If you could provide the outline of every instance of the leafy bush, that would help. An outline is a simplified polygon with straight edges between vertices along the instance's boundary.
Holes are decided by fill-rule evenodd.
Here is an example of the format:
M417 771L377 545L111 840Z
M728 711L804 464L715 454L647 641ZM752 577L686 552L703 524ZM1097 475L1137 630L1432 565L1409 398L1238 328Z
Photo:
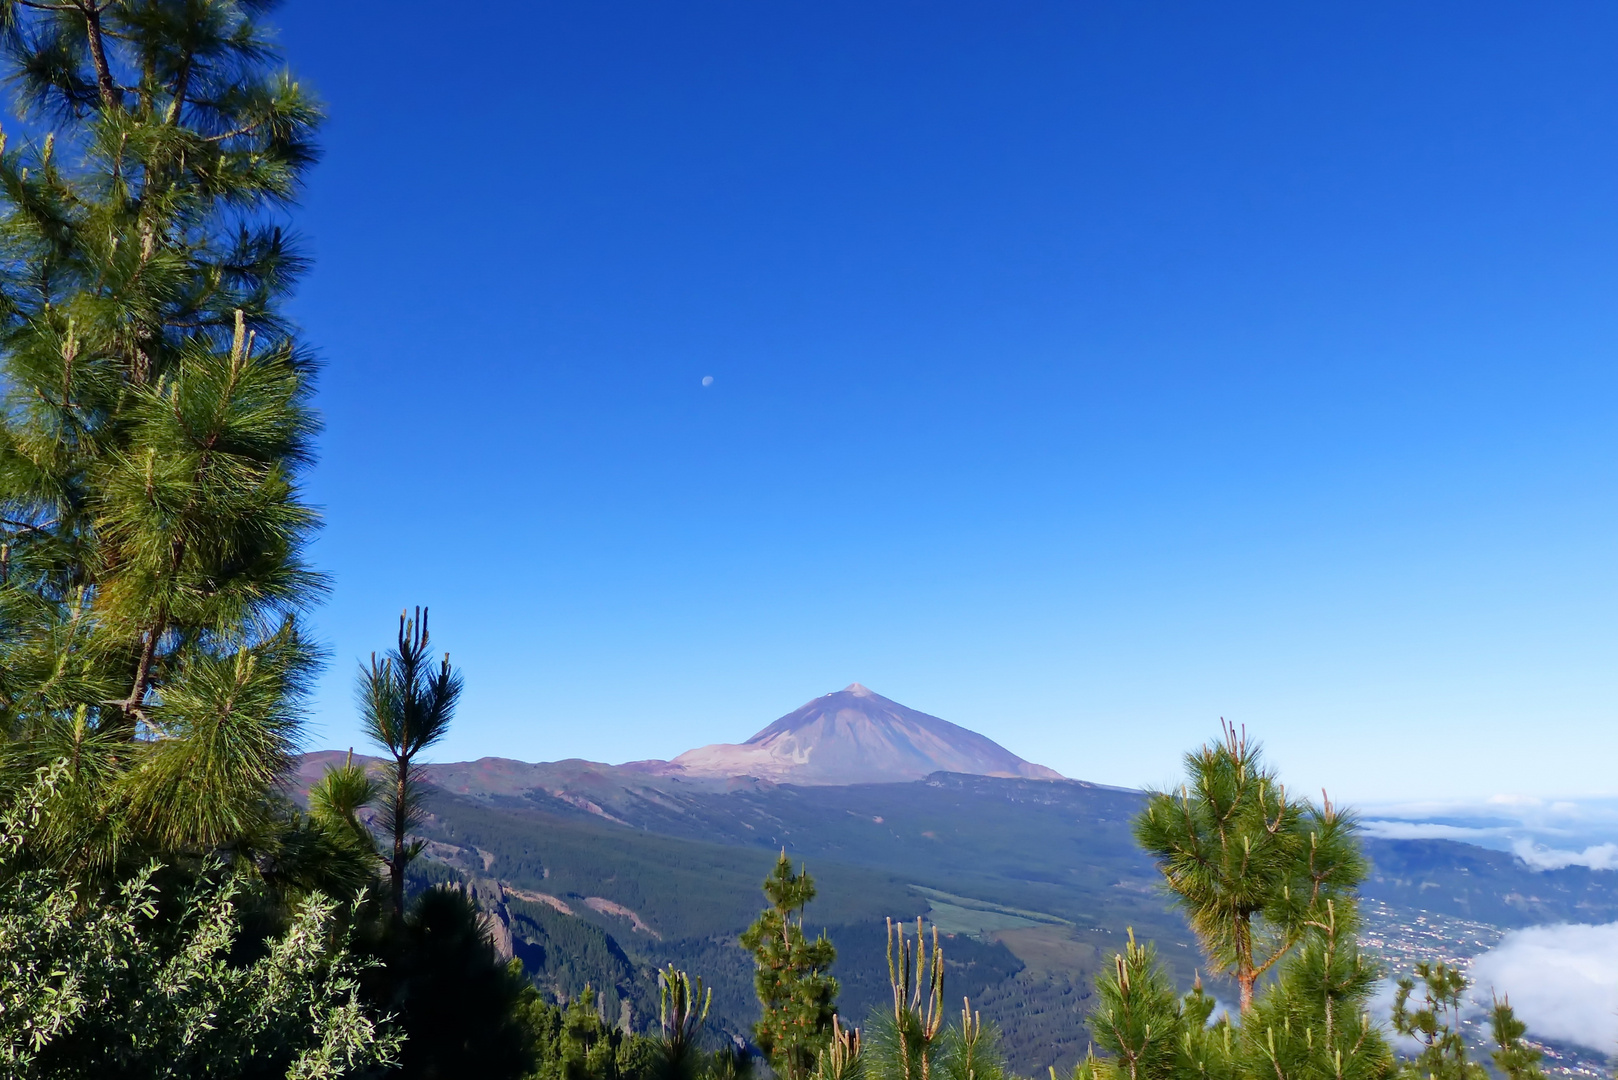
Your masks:
M359 965L350 953L337 904L316 894L297 905L287 930L244 962L233 957L243 944L238 906L240 879L215 872L202 873L180 895L161 898L156 882L161 865L153 862L131 876L93 892L56 870L31 866L23 837L38 820L66 764L46 772L0 820L0 1062L12 1078L290 1078L328 1080L393 1062L401 1042L398 1032L366 1011L358 992Z

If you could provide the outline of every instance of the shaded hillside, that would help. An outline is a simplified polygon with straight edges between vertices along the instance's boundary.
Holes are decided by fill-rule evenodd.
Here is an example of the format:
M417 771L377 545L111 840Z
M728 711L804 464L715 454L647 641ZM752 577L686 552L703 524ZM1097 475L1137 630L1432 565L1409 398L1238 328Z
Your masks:
M655 1021L654 968L670 961L702 977L715 990L713 1024L729 1034L747 1036L757 1012L750 959L735 940L764 904L759 886L776 857L771 849L721 845L616 827L588 817L567 817L533 809L492 807L440 793L427 828L433 858L471 881L498 881L516 953L540 983L561 999L576 995L587 981L600 992L607 1016L641 1027ZM860 1020L887 995L883 921L928 914L930 901L902 878L867 867L820 859L811 863L821 893L807 914L811 933L824 929L841 950L835 972L844 982L842 1010ZM951 993L977 997L1021 971L1024 964L1011 949L987 936L958 933L946 939Z

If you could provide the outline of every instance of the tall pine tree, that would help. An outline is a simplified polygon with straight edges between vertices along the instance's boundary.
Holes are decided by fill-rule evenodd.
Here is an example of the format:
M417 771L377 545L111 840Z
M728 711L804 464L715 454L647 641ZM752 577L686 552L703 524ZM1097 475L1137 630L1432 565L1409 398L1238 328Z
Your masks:
M312 361L280 307L305 264L281 219L314 159L320 108L285 70L263 20L274 0L0 0L0 45L19 111L0 155L0 372L6 403L0 418L0 719L7 736L4 777L13 789L42 762L67 758L72 778L31 846L39 853L94 872L129 847L170 852L251 851L269 846L283 819L271 794L298 743L301 699L316 660L297 617L323 588L302 557L317 518L298 490L317 424L309 407Z
M1168 887L1185 909L1207 955L1236 979L1242 995L1241 1014L1209 1024L1216 1004L1198 982L1191 993L1179 999L1151 947L1133 941L1096 984L1100 1001L1090 1020L1093 1034L1107 1057L1089 1057L1075 1072L1077 1080L1387 1080L1395 1066L1384 1032L1370 1018L1368 1005L1380 973L1357 948L1355 894L1367 866L1356 839L1354 818L1324 801L1321 807L1290 800L1272 772L1264 767L1258 746L1227 727L1222 740L1187 756L1188 781L1177 794L1155 794L1136 822L1137 836L1158 859ZM1260 993L1254 984L1267 970L1276 976Z
M418 607L413 618L401 613L397 647L379 660L373 653L369 666L361 669L356 694L363 726L369 737L389 754L377 792L386 849L383 858L389 873L389 883L395 917L403 919L405 912L405 874L410 863L417 857L423 844L409 836L424 819L423 799L425 791L414 761L419 753L438 742L447 732L464 682L452 668L447 653L435 668L429 652L428 610Z
M805 868L795 874L784 851L762 887L770 904L741 937L741 944L755 955L755 987L762 1007L762 1016L755 1026L755 1038L779 1076L787 1080L803 1080L815 1071L817 1059L830 1041L839 982L828 973L837 951L823 933L811 942L804 934L802 924L804 907L816 896L815 884Z
M1188 779L1178 792L1155 792L1134 825L1138 842L1155 860L1213 964L1236 979L1243 1014L1253 1008L1255 984L1322 919L1326 902L1351 893L1367 869L1353 834L1353 822L1326 802L1320 807L1290 797L1263 760L1259 746L1227 724L1222 739L1185 756Z

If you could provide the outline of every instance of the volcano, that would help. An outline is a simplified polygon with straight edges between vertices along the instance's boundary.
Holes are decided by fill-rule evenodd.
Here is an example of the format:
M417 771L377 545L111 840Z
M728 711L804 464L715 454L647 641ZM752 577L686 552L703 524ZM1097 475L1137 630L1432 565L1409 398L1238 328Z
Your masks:
M1001 777L1062 779L1057 771L1024 760L983 735L897 703L855 683L843 690L814 699L773 723L742 744L715 744L688 751L670 762L671 771L698 777L748 777L804 785L834 785L915 780L939 771Z

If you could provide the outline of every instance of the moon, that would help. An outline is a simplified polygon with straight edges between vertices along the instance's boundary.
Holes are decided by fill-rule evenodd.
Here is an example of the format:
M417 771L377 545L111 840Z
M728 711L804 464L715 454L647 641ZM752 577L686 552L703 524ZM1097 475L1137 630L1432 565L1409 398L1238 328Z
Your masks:
M710 375L706 375L701 380L701 386L708 387L714 384L714 377Z

